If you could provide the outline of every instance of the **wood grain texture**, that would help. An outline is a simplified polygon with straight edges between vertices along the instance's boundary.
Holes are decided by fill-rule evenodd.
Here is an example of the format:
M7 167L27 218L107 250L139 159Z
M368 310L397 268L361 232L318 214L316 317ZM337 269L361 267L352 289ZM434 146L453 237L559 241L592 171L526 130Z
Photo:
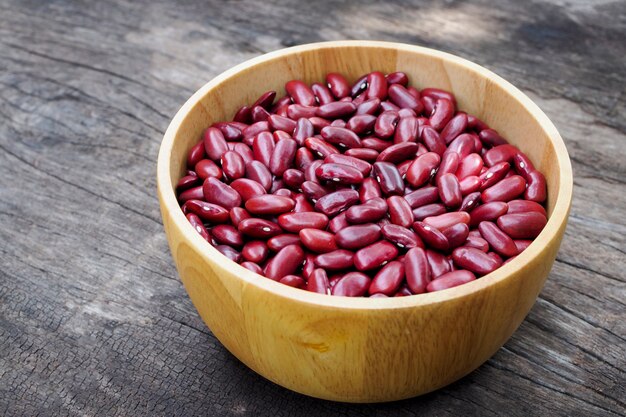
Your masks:
M330 414L353 415L624 415L626 349L624 247L626 203L624 57L624 2L500 2L496 8L489 2L370 2L350 3L285 1L274 5L249 1L170 4L166 2L0 2L0 324L0 415L310 415ZM452 52L490 68L529 94L556 124L567 145L574 167L575 195L569 225L556 263L536 305L509 342L487 363L461 381L425 397L388 404L354 406L316 400L290 392L262 379L232 357L203 325L176 276L160 222L154 177L159 142L171 117L191 93L220 72L257 54L300 43L357 37L419 44Z

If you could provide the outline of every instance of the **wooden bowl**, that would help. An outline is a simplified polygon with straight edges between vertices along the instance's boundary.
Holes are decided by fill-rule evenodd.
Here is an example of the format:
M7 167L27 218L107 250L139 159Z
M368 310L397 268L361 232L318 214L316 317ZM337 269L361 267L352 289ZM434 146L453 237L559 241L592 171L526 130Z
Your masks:
M420 395L447 385L476 369L499 349L518 327L531 308L544 284L556 256L565 229L572 196L572 174L570 161L562 139L546 115L522 92L495 74L467 60L435 50L403 44L367 41L344 41L312 44L280 50L252 59L221 74L198 90L177 113L164 136L158 159L158 191L165 231L179 273L192 301L208 327L228 350L255 372L284 387L313 397L346 402L376 402L396 400ZM267 89L283 92L286 80L301 79L308 83L323 80L327 72L341 72L351 81L373 70L385 72L405 71L416 88L437 87L454 92L461 109L479 117L526 153L547 178L549 222L537 239L513 261L483 278L449 290L401 298L377 299L326 296L292 288L257 275L226 258L200 237L187 221L176 200L174 186L185 170L186 154L212 122L231 119L238 106L251 103Z

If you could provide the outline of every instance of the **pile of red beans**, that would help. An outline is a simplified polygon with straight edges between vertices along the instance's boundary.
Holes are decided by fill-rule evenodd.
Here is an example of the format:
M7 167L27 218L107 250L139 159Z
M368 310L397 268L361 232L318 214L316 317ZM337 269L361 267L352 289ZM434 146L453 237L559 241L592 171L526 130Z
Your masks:
M412 295L451 288L490 273L522 252L546 225L546 180L525 155L477 118L458 110L453 94L439 89L409 87L406 74L371 72L350 85L341 74L329 73L324 84L292 80L285 84L286 95L276 100L276 91L266 92L250 106L242 106L231 121L212 124L188 154L186 175L177 183L177 196L187 218L196 231L225 256L252 271L283 284L323 294L380 297Z

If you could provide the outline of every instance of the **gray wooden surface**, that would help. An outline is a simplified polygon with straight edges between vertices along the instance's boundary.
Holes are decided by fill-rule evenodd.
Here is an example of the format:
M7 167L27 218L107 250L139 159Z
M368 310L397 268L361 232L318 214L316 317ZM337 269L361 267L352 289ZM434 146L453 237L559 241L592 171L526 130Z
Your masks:
M450 1L410 2L260 1L164 2L96 2L0 0L0 415L116 415L125 416L192 415L345 416L550 415L616 416L626 414L626 272L626 150L626 4L621 0L528 2ZM177 277L161 225L155 187L155 163L161 138L173 114L196 89L226 68L267 51L311 41L361 38L398 41L424 45L455 53L490 68L527 92L557 125L571 154L575 175L575 199L565 239L549 279L534 308L510 341L488 362L458 383L420 398L380 405L353 405L324 402L289 392L259 377L229 355L200 320Z

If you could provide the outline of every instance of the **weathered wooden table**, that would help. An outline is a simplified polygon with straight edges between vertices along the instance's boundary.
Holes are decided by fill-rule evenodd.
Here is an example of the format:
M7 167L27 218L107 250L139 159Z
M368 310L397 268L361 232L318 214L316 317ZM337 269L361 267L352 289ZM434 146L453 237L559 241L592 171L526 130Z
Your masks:
M626 5L623 1L515 2L437 2L418 4L378 2L287 1L274 5L259 1L197 2L91 2L2 0L0 8L0 415L184 415L421 415L624 415L626 411L626 224L626 91ZM515 335L495 356L471 375L440 391L418 398L389 404L354 405L325 402L289 392L255 375L226 351L200 320L177 277L162 229L155 192L155 163L161 138L172 116L192 92L218 73L250 57L286 46L322 40L360 38L400 41L434 47L466 57L497 72L529 94L557 125L567 144L575 170L575 197L568 230L552 273L534 308Z

